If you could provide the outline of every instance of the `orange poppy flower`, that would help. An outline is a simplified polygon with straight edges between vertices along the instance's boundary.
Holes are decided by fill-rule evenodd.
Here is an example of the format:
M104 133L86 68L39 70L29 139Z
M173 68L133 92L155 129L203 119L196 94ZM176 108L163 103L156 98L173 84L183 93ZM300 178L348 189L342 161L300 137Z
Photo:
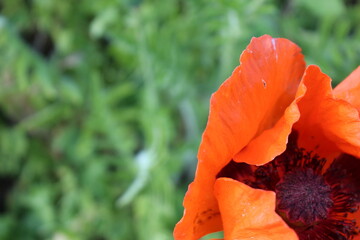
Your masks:
M357 209L360 198L360 122L359 118L360 102L360 67L332 91L331 79L317 67L313 65L306 67L303 56L299 47L287 39L275 38L266 35L253 39L241 56L239 65L211 98L209 119L198 151L198 165L194 181L190 185L184 200L184 215L175 228L173 237L177 240L196 240L212 232L223 231L225 239L270 239L274 240L311 239L360 239L356 222L360 217Z

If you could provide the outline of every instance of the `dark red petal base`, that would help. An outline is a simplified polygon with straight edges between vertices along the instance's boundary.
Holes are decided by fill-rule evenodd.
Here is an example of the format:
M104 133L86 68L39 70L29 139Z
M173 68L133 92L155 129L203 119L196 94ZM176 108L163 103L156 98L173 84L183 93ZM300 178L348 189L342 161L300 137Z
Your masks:
M340 155L331 165L328 169L323 169L327 160L297 147L297 135L294 131L290 136L286 151L267 164L259 167L232 161L220 171L217 177L228 177L242 182L256 189L270 190L276 192L277 205L276 211L290 227L294 229L298 235L300 240L349 240L360 233L355 220L348 220L348 214L357 211L360 200L360 160L352 156L345 154Z

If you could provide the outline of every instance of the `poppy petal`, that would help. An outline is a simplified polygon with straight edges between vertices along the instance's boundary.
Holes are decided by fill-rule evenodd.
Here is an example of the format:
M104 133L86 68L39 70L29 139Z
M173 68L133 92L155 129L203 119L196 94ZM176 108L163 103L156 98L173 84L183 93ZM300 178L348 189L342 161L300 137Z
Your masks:
M334 89L334 94L337 98L342 99L350 103L360 111L360 66L356 69L344 80Z
M287 139L291 131L293 124L299 119L300 115L297 105L297 103L305 93L306 89L299 81L305 68L305 63L301 61L303 57L299 51L284 51L279 49L280 56L275 57L276 61L281 59L289 65L279 65L275 64L270 68L273 70L266 75L267 72L257 75L263 76L262 80L266 79L270 79L269 83L263 92L257 92L256 104L259 104L261 107L251 104L247 106L253 106L255 115L262 115L258 113L265 113L260 123L256 133L247 145L238 152L234 158L235 162L244 162L255 165L261 165L270 161L275 157L283 152L286 148ZM280 44L279 41L285 39L278 39L275 49L282 48L286 44ZM252 123L258 124L260 120L255 118ZM254 100L252 97L250 100Z
M267 191L258 189L254 189L241 182L228 178L220 178L216 180L215 187L215 194L218 200L222 218L223 220L225 239L241 239L245 240L249 239L279 240L281 239L294 240L298 239L297 235L282 219L275 211L276 200L275 193L271 191Z
M290 114L294 112L294 118L285 120L285 130L281 131L283 140L289 132L288 126L297 119L296 109L286 110L294 100L298 90L300 80L305 67L305 63L300 48L290 41L285 39L274 39L267 35L258 38L253 38L251 42L240 58L240 65L234 71L231 77L225 81L211 99L208 123L203 135L198 154L198 164L194 182L190 185L184 200L184 216L176 226L174 232L175 240L195 240L209 233L222 230L222 224L216 199L213 194L213 185L220 170L238 153L254 139L260 136L263 132L275 127L286 111ZM285 149L286 140L273 152L279 152L279 149ZM254 164L256 160L248 159L243 160L250 164ZM262 159L261 161L270 161L271 159Z
M356 212L348 217L350 218L348 219L355 219L357 223L357 226L359 226L360 218L360 211L358 211ZM353 239L354 240L360 240L360 235L355 235Z
M354 237L353 240L360 240L360 235L358 235Z
M300 117L300 113L297 104L304 95L306 91L306 87L301 83L300 83L295 99L286 109L283 115L273 127L262 132L259 136L254 139L243 149L239 153L235 155L234 160L237 162L250 162L254 165L262 165L272 160L283 152L285 151L288 138L292 130L293 124L298 121Z
M294 125L294 129L298 130L299 134L299 138L298 142L299 146L315 152L321 156L327 158L329 162L343 152L360 158L360 124L358 111L354 107L344 100L336 99L333 95L331 85L331 79L326 74L322 73L318 66L311 65L306 70L303 79L303 81L307 89L305 96L299 102L299 106L301 114L300 120Z

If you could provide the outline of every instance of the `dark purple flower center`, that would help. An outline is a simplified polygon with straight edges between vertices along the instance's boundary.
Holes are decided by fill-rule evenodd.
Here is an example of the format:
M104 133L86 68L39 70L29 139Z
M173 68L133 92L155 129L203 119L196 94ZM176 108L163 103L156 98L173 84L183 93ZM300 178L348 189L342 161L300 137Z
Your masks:
M277 212L290 223L293 225L309 225L328 217L330 207L332 207L333 203L331 196L331 188L325 181L322 175L315 174L311 168L307 168L305 169L300 169L287 173L280 182L276 185L275 189L277 202Z
M244 163L237 163L232 161L219 172L217 177L226 177L235 179L257 189L270 190L275 192L277 202L276 211L290 227L294 229L298 235L300 240L344 240L353 239L359 232L356 222L349 215L357 211L360 200L360 160L350 155L343 154L334 160L330 166L326 169L324 167L327 160L297 147L297 139L295 131L289 138L289 142L286 151L267 164L260 166L255 166Z

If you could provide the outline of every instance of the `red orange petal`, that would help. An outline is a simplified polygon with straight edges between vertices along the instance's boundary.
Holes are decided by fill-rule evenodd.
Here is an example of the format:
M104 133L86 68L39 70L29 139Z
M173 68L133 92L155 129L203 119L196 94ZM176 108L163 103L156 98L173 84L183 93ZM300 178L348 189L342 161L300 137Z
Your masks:
M250 44L242 54L240 60L240 66L235 69L231 77L224 82L216 93L211 97L210 112L207 126L203 135L198 154L198 165L195 180L190 186L184 200L185 213L183 217L176 226L174 236L176 240L195 240L209 233L222 230L222 224L218 207L213 191L213 186L218 172L238 153L248 145L251 140L255 139L265 131L277 126L279 121L285 122L286 127L282 132L283 146L278 147L274 152L278 152L285 147L288 128L297 118L296 109L286 110L290 104L294 101L305 66L301 49L287 39L274 39L269 36L264 36L257 38L253 38ZM288 118L281 120L285 111L294 115L293 119ZM245 162L252 164L257 163L251 159L244 159Z
M263 69L262 60L257 60L258 68L251 66L241 71L247 75L253 75L266 82L266 88L252 91L252 94L256 94L256 97L243 97L248 100L247 108L251 108L247 111L241 111L251 118L246 128L257 127L255 134L251 135L251 139L247 138L248 144L239 150L233 159L237 162L245 162L250 164L261 165L268 162L285 150L288 137L291 131L293 124L299 119L300 115L297 105L297 103L304 94L306 89L299 81L304 70L304 62L302 62L302 56L297 47L286 50L289 47L284 39L271 40L273 48L279 50L276 56L264 58L274 62ZM246 60L248 56L241 57ZM261 69L261 73L255 71ZM277 61L282 61L279 65ZM257 59L262 58L259 55Z
M281 240L285 239L290 240L296 240L298 239L297 235L282 219L275 211L276 200L275 193L271 191L266 191L252 188L243 183L227 178L219 178L215 184L215 194L218 200L224 227L224 235L225 239L237 239L248 240L252 239Z
M356 69L344 80L334 89L334 96L339 99L342 99L348 102L352 105L360 112L360 66ZM355 212L357 213L351 214L350 214L349 218L355 218L358 224L360 221L360 211ZM354 236L354 240L360 240L360 235Z
M360 124L358 112L355 108L345 101L337 99L333 96L331 85L331 79L316 66L309 66L306 70L303 79L303 81L307 89L305 96L300 100L299 105L301 115L300 119L293 127L299 131L299 145L309 150L313 150L321 156L331 159L337 156L342 152L344 152L355 156L360 157Z
M284 113L275 125L271 128L264 131L258 136L249 142L249 144L233 157L236 162L250 162L255 165L260 165L265 164L280 154L285 151L288 137L292 130L293 124L300 119L300 113L297 104L304 95L306 91L306 87L300 82L297 93L293 102L285 109Z
M334 89L334 94L336 98L342 99L350 103L360 111L360 66L356 69L343 81Z

